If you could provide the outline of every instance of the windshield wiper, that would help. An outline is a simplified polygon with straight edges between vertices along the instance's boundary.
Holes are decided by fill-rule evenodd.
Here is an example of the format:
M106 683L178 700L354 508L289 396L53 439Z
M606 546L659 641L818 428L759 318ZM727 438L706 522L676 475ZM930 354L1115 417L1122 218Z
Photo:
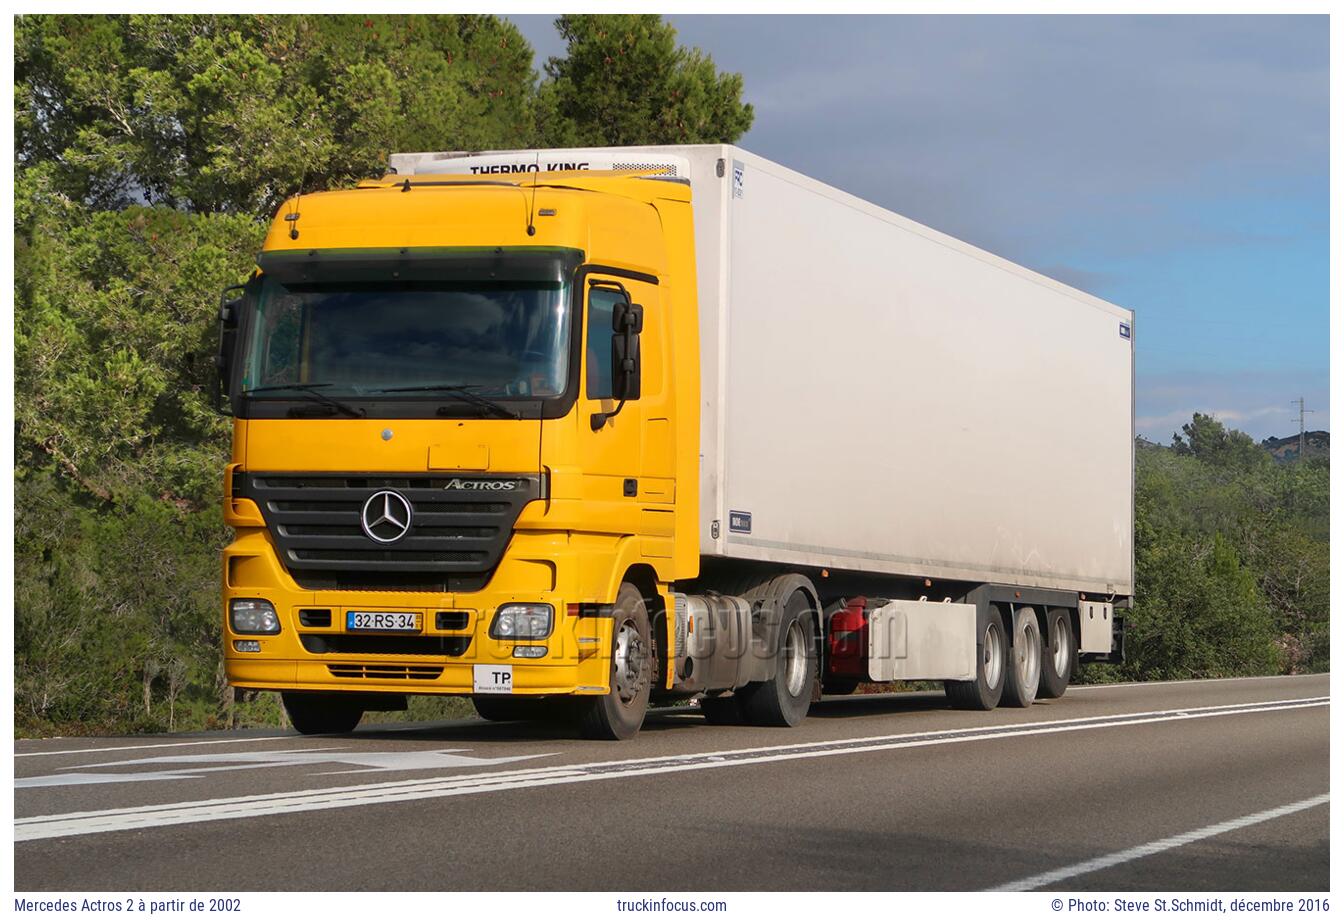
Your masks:
M332 383L297 383L267 386L254 388L242 391L244 396L250 396L257 393L291 390L299 391L299 395L303 398L329 406L345 415L355 418L365 417L366 412L318 391L319 388L332 386Z
M418 392L448 392L460 397L464 401L481 409L492 412L503 418L519 419L520 415L501 403L472 392L479 385L447 384L428 384L424 385L385 388L375 391L381 393Z

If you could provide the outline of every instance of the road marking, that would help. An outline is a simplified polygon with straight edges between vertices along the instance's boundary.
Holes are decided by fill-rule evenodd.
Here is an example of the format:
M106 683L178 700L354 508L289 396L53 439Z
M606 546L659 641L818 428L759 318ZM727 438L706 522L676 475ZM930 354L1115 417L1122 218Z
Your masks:
M151 744L44 751L15 752L13 757L53 756L204 745L281 742L296 739L293 734L258 737L236 738L167 742ZM1111 689L1126 687L1159 688L1165 686L1194 683L1202 684L1237 681L1246 682L1276 680L1292 678L1329 677L1329 671L1317 674L1301 675L1274 675L1251 677L1192 679L1081 685L1070 685L1069 692ZM396 722L377 726L378 733L401 732L415 733L424 729L423 725L407 726ZM677 714L685 711L671 709L664 712ZM872 694L872 696L895 696L903 694ZM832 697L833 700L843 700L847 697ZM40 741L49 741L54 739L36 739Z
M468 754L466 748L402 751L370 751L364 747L313 749L306 748L276 751L240 751L216 753L173 754L68 767L57 773L15 778L15 789L42 787L198 779L217 772L280 767L307 767L343 764L366 769L339 772L403 772L429 770L437 771L490 766L555 755L549 752L492 757ZM137 772L93 772L109 767L151 767Z
M26 752L15 752L14 757L52 756L70 754L99 753L133 750L180 747L200 745L209 745L256 742L293 742L297 737L293 735L281 735L257 738L237 738L151 744L52 751Z
M460 776L264 794L150 806L29 817L15 820L15 841L24 841L199 822L408 801L706 769L714 769L820 757L1016 737L1328 706L1328 696L1163 711L1132 713L1077 719L935 731L668 756L482 773Z
M1089 873L1105 869L1219 835L1282 817L1327 803L1330 798L1328 793L1311 798L1145 844L989 889L989 891L1029 891Z

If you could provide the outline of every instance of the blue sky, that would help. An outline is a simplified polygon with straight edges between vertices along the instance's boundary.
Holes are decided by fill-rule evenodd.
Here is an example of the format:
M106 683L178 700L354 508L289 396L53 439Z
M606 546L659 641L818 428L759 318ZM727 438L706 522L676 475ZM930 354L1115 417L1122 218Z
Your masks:
M1311 428L1328 428L1328 20L1323 16L670 16L683 44L702 48L724 70L740 72L757 119L741 146L1136 311L1138 430L1164 443L1194 411L1210 412L1258 438L1296 433L1295 398L1306 396ZM549 16L510 16L537 50L538 64L564 50Z

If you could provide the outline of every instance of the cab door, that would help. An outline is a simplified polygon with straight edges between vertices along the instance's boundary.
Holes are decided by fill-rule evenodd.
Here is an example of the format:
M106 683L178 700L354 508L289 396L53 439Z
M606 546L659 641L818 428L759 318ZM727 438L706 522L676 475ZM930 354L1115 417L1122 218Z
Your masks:
M669 339L662 292L657 284L635 278L597 273L587 276L579 421L587 497L613 502L621 521L621 531L656 538L644 541L647 554L663 555L662 537L670 554L674 493L674 449L671 414L673 390L666 378L670 362L664 350ZM622 393L622 376L616 362L634 361L635 378ZM631 309L638 315L638 332L628 337L620 326L621 313L629 319ZM632 351L625 350L628 339L635 343Z

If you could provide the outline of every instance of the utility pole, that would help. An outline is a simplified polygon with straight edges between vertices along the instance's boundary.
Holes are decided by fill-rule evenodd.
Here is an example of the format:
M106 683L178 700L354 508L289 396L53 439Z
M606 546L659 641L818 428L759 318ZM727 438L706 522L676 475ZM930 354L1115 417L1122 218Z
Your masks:
M1292 403L1297 406L1299 411L1299 452L1298 459L1301 460L1305 457L1306 448L1305 433L1305 414L1315 412L1305 408L1305 397L1300 397Z

